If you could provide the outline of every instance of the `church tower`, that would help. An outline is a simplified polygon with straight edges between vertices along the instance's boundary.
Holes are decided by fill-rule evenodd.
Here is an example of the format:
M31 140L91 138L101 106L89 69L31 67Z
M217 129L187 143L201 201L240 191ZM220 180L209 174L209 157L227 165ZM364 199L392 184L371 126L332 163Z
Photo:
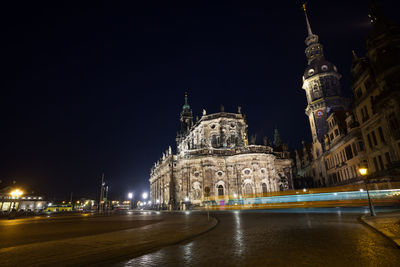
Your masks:
M182 108L181 114L180 115L181 129L180 134L183 136L187 134L192 126L193 126L193 118L192 111L189 104L188 103L188 95L189 94L185 93L185 102Z
M346 109L347 100L341 97L341 90L340 81L341 77L335 65L325 59L323 45L319 43L319 37L312 32L309 20L307 15L305 3L303 6L307 27L308 35L305 41L306 47L305 52L308 64L303 76L303 84L302 88L305 90L308 104L305 112L309 119L313 143L318 147L314 149L315 157L319 157L324 150L324 137L327 133L329 128L326 120L333 111Z

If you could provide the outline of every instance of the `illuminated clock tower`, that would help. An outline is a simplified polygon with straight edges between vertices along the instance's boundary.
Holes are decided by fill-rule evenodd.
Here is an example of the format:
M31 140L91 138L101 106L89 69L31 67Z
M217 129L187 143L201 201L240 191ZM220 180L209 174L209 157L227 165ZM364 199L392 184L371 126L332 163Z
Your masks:
M303 80L303 84L302 88L305 90L308 104L305 112L309 119L311 129L313 144L318 146L320 146L314 149L315 157L318 158L324 150L324 137L328 131L328 124L326 120L332 111L341 110L346 109L347 104L347 100L341 97L341 90L340 81L341 75L339 74L335 65L325 59L323 48L323 45L319 43L319 37L312 32L306 11L305 3L303 7L305 13L308 35L305 41L306 45L305 53L308 61L308 65L304 73Z

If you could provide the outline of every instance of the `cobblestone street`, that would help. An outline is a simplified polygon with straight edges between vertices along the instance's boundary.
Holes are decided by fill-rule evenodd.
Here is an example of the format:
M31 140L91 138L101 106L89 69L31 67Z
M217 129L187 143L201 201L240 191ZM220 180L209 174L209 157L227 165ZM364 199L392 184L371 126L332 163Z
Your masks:
M367 208L321 208L321 209L274 211L230 211L213 213L220 222L214 229L196 238L181 244L167 247L120 264L118 266L269 266L389 266L400 266L400 250L384 237L357 221L361 214L367 214ZM378 215L382 209L378 209Z

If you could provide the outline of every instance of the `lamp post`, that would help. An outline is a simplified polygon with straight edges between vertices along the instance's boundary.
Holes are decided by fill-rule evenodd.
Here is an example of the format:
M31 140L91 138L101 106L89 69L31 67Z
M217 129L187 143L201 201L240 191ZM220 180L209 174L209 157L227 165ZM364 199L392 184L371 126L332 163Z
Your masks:
M145 204L143 205L146 205L146 200L145 202L146 198L147 200L148 194L149 193L145 192L143 193L142 194L142 199L143 199Z
M132 209L132 203L133 193L131 192L128 193L129 205L129 209Z
M364 180L366 188L369 203L370 215L372 216L376 216L376 215L372 201L369 194L367 179L366 177L368 173L368 168L365 166L360 166L359 171L362 176L366 180Z

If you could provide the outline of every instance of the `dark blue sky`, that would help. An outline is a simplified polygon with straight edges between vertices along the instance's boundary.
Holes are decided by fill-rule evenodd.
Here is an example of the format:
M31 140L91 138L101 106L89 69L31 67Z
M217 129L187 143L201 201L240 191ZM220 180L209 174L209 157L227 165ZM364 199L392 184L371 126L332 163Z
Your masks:
M3 185L13 180L22 186L48 195L64 198L72 191L77 195L95 196L99 190L100 176L103 170L112 195L117 197L130 191L141 192L147 189L150 168L169 145L175 147L175 138L179 125L179 116L185 91L189 91L189 100L195 115L200 115L203 108L210 112L218 111L222 103L227 111L236 111L239 104L248 118L249 134L257 134L259 143L264 135L272 138L274 125L279 128L282 138L293 149L299 146L302 139L310 140L308 121L304 113L306 102L301 79L306 63L304 52L305 47L306 27L300 1L92 1L53 1L46 4L36 1L18 2L2 6L2 41L5 85L1 97L2 121L0 179ZM345 94L349 95L351 56L352 48L363 55L366 34L370 28L367 15L370 1L362 0L345 1L309 0L309 15L313 31L320 36L327 58L336 65L343 76L342 83ZM389 17L394 18L399 8L398 1L382 1Z

